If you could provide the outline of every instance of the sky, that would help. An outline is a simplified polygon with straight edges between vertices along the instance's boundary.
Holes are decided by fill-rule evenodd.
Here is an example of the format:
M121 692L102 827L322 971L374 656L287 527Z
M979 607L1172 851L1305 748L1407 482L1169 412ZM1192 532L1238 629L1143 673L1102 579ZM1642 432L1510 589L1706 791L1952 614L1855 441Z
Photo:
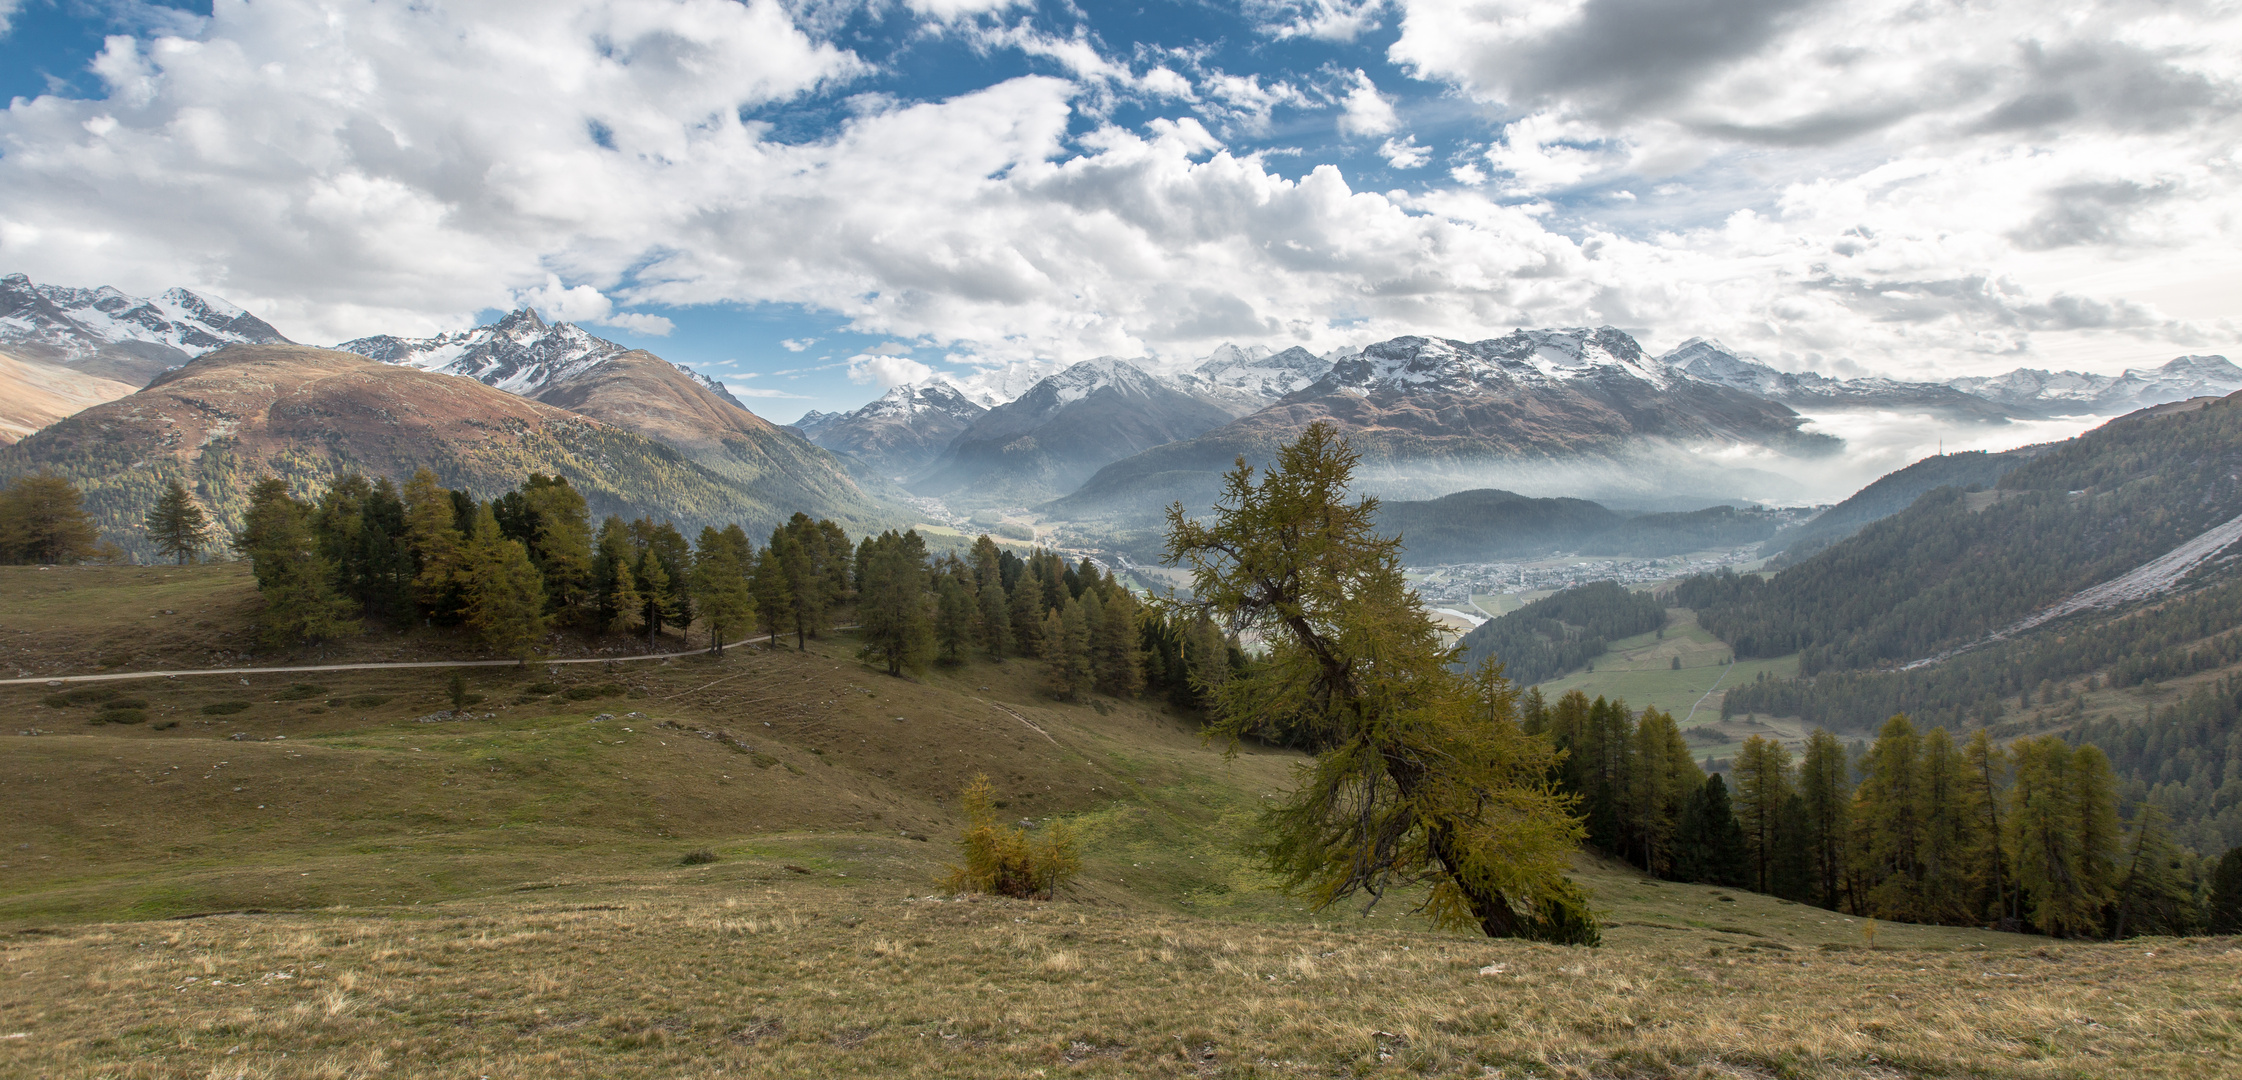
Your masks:
M524 304L719 376L766 417L854 407L897 382L935 377L991 388L1104 354L1181 367L1225 342L1328 351L1410 333L1480 340L1521 327L1618 325L1658 352L1702 335L1786 369L1933 379L2031 366L2113 373L2186 353L2236 353L2242 285L2242 7L2231 0L1167 0L1097 4L1025 0L218 0L0 0L0 271L148 295L178 284L228 298L305 343L462 329Z

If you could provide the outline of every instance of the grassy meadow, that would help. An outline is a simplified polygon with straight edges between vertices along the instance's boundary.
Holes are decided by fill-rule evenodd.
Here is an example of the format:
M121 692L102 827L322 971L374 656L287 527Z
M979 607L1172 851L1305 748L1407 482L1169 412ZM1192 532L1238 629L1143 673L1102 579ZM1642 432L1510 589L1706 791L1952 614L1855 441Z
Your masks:
M1655 881L1588 859L1579 868L1609 926L1602 949L1562 949L1430 930L1397 894L1375 908L1311 912L1275 891L1246 855L1257 807L1286 784L1297 754L1204 746L1190 718L1149 702L1049 700L1031 663L978 661L909 681L877 675L839 634L804 651L747 649L665 662L470 670L471 707L452 718L442 670L122 681L107 700L41 684L0 688L0 821L0 1075L53 1077L1204 1076L2226 1076L2242 1071L2242 949L2234 939L2078 944L1946 928L1876 925L1754 894ZM12 569L0 583L0 633L18 670L92 672L124 650L168 664L225 647L255 604L239 569L82 568L44 583ZM1085 872L1051 904L941 896L934 883L955 851L957 789L976 772L992 777L1007 817L1072 821L1082 837ZM338 653L431 652L439 638L350 643Z

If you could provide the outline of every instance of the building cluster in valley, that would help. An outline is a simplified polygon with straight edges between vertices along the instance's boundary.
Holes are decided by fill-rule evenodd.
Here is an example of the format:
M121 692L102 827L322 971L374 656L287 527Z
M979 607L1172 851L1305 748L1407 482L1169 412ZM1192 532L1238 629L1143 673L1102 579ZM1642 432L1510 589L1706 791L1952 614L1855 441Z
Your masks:
M1454 607L1469 611L1472 596L1548 592L1607 579L1628 585L1648 585L1729 567L1740 568L1760 561L1756 543L1726 551L1653 559L1605 558L1581 558L1562 553L1537 561L1454 564L1408 568L1420 596L1427 604Z

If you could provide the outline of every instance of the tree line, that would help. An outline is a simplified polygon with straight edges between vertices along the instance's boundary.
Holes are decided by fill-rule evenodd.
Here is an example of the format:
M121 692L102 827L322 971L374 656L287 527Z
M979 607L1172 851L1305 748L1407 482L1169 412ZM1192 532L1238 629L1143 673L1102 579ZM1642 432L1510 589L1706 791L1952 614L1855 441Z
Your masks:
M854 617L866 656L898 675L979 655L1040 661L1048 689L1069 701L1093 690L1124 698L1153 692L1190 707L1246 662L1234 638L1203 617L1178 623L1145 608L1120 580L1087 557L1074 565L1047 549L1016 555L982 535L966 553L933 554L919 532L890 530L855 541L836 523L796 513L759 546L737 525L704 527L690 543L671 523L611 516L593 529L584 500L565 478L533 474L517 488L488 501L440 485L425 468L400 488L386 478L341 477L315 498L299 498L277 477L256 482L235 548L251 562L265 605L261 623L269 646L311 643L358 631L367 621L463 627L494 652L524 656L554 630L642 634L651 649L665 631L687 638L699 626L713 648L755 630L803 648L844 614Z
M1546 735L1563 754L1553 776L1558 788L1579 797L1587 843L1659 877L1748 889L1855 915L1929 924L1990 926L2070 937L2192 933L2218 923L2217 912L2242 905L2242 880L2223 893L2211 886L2219 867L2242 864L2242 848L2219 860L2200 860L2177 843L2165 815L2152 803L2121 820L2115 772L2099 747L2046 734L2000 747L1982 727L1960 744L1942 726L1920 731L1905 715L1892 716L1857 756L1828 731L1815 730L1797 760L1781 743L1752 736L1721 775L1695 764L1671 716L1652 707L1631 715L1624 703L1574 691L1552 703L1529 691L1521 711L1526 732Z

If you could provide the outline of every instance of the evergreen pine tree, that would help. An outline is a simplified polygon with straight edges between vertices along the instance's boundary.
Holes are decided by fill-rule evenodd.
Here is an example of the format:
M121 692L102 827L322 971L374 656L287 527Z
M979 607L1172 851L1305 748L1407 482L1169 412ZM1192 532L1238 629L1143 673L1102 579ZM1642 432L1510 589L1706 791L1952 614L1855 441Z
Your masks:
M627 632L635 625L643 603L637 589L636 566L638 555L627 527L620 517L611 515L601 525L592 557L590 582L594 620L599 631L617 630Z
M1839 908L1849 832L1850 789L1845 749L1834 735L1819 729L1810 734L1799 772L1798 788L1806 814L1803 825L1814 904L1833 910Z
M935 637L943 658L952 663L960 663L977 638L977 610L974 599L965 583L965 574L946 573L939 576L936 595Z
M1112 588L1102 606L1102 618L1094 633L1092 649L1097 689L1116 697L1135 698L1145 687L1144 658L1141 650L1142 622L1141 610L1133 594L1116 584Z
M1016 648L1021 656L1033 658L1043 656L1044 620L1047 609L1043 606L1044 590L1041 581L1031 574L1024 573L1015 583L1008 596L1010 624Z
M547 619L543 580L522 542L502 536L491 508L486 503L479 510L462 556L467 623L491 650L521 659L524 663L547 630Z
M2210 933L2223 935L2242 934L2242 845L2228 849L2217 861L2211 873L2210 889L2205 915L2205 922Z
M0 492L0 559L10 562L44 565L73 565L95 556L100 543L90 515L82 509L82 495L70 481L52 475L40 474L20 477Z
M1886 722L1869 752L1868 767L1857 796L1855 858L1861 868L1866 890L1866 914L1883 919L1918 921L1927 919L1922 896L1927 825L1922 818L1923 808L1920 742L1911 722L1903 715L1895 715Z
M1809 817L1804 798L1795 790L1786 796L1776 822L1774 839L1775 853L1771 861L1770 890L1774 896L1800 903L1812 902L1815 893L1810 843Z
M757 557L751 583L760 628L767 637L766 648L776 648L793 609L787 576L779 548L775 545L761 549Z
M640 551L633 569L639 601L638 617L647 637L647 651L653 651L663 625L673 614L670 599L674 592L674 585L664 561L656 551L649 548Z
M862 580L857 611L860 633L865 643L861 654L885 662L889 675L923 671L935 653L936 643L925 544L915 529L899 534L889 530L864 547L857 561Z
M975 600L977 640L993 659L1003 660L1014 648L1010 613L1000 574L992 573L979 587Z
M2092 747L2071 748L2056 736L2045 735L2018 741L2011 749L2016 761L2015 781L2009 792L2008 818L2017 879L2028 920L2041 932L2056 936L2091 936L2101 931L2103 910L2112 899L2111 864L2115 812L2106 758Z
M425 467L417 470L405 487L405 546L414 561L413 596L420 608L431 616L447 620L455 617L460 605L460 552L464 538L458 526L453 493L439 485L433 473Z
M2009 837L2002 823L2001 795L2008 764L2008 753L1991 742L1988 730L1981 728L1974 732L1963 753L1965 773L1963 789L1978 846L1968 856L1973 866L1969 877L1978 885L1976 910L1999 927L2022 929L2022 914L2007 852Z
M1746 847L1751 866L1751 888L1762 893L1772 893L1778 836L1785 801L1792 795L1789 752L1781 744L1754 734L1745 741L1736 756L1733 767L1737 782L1735 808L1746 838Z
M1965 759L1943 727L1934 727L1922 737L1921 779L1919 819L1924 823L1923 874L1919 919L1945 925L1968 925L1983 918L1977 903L1980 882L1974 880L1975 854L1981 846L1969 796L1969 783Z
M321 556L310 524L311 508L291 496L285 480L270 477L253 485L243 528L234 541L237 550L250 561L264 604L259 620L263 642L272 647L323 641L358 629L350 614L352 603L332 588L332 565Z
M145 518L147 536L160 555L175 558L178 565L188 565L210 541L211 531L206 514L177 478L172 478Z
M1047 688L1064 700L1075 701L1092 683L1088 627L1082 605L1069 597L1062 608L1048 613L1045 618L1042 647Z
M1733 887L1744 887L1751 873L1743 831L1734 814L1727 787L1721 775L1716 773L1709 776L1693 797L1683 820L1677 863L1682 880Z
M2173 842L2166 813L2153 802L2143 802L2136 812L2131 841L2119 879L2109 934L2115 939L2147 934L2181 937L2196 932L2202 924L2202 911L2198 908L2193 870L2195 860Z
M746 538L735 526L725 532L705 525L698 539L694 559L693 593L696 607L708 630L711 648L721 655L726 638L751 626L756 607L740 549Z

